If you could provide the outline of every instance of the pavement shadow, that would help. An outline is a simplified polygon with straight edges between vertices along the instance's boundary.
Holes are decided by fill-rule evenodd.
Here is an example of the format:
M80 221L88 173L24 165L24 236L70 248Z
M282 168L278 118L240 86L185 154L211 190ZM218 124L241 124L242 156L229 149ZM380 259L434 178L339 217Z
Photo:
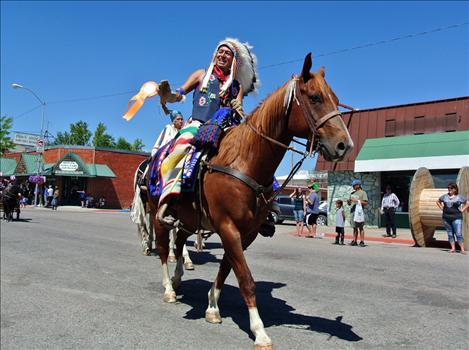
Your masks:
M339 316L333 319L311 316L295 313L295 309L287 304L284 300L277 298L272 295L272 291L286 286L286 284L273 282L259 281L256 284L257 305L265 327L276 326L281 326L321 333L327 333L332 337L336 337L347 341L354 342L364 339L352 331L352 326L342 322L343 316ZM186 319L197 319L204 318L205 312L207 305L207 294L211 286L210 282L199 279L183 281L177 292L181 297L178 301L191 307L184 317ZM220 311L222 318L229 317L238 325L240 329L247 333L251 339L254 339L249 327L249 317L247 309L241 296L238 288L225 284L222 290L219 302Z
M204 242L205 246L204 250L198 252L194 250L189 250L190 257L195 265L203 265L209 263L220 263L221 259L217 258L217 257L209 251L212 249L222 249L223 247L221 243L213 242ZM194 247L194 241L187 241L186 244L188 246Z
M29 218L20 218L18 219L14 218L13 220L9 222L5 220L2 219L1 222L4 223L8 223L21 222L25 222L29 223L33 220Z

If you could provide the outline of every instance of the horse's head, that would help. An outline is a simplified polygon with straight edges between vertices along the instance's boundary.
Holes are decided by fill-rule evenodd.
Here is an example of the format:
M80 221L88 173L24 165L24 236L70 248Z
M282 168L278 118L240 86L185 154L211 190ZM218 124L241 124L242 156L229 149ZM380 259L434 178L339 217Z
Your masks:
M353 148L353 142L338 110L338 98L326 82L324 78L326 73L324 67L313 73L310 72L312 65L311 52L305 58L304 64L302 70L295 87L298 103L292 103L292 112L290 117L288 126L289 130L293 135L311 140L314 135L314 140L325 159L331 161L341 161Z

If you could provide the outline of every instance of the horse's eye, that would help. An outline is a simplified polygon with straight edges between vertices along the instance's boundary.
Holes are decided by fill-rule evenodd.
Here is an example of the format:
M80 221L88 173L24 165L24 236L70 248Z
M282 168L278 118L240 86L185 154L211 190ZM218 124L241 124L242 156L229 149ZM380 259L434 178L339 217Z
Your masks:
M311 102L314 103L318 103L322 101L321 95L319 94L314 94L309 97Z

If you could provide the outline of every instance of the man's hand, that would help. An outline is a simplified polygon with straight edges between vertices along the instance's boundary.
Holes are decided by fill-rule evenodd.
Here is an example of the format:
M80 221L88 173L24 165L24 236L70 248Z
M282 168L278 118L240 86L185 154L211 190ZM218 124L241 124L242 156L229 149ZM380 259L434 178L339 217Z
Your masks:
M164 80L162 80L159 85L159 93L161 104L172 103L178 102L182 100L182 95L178 93L174 92L172 92L168 81Z
M242 105L237 99L234 99L230 101L230 104L233 110L234 110L240 115L244 118L244 113Z

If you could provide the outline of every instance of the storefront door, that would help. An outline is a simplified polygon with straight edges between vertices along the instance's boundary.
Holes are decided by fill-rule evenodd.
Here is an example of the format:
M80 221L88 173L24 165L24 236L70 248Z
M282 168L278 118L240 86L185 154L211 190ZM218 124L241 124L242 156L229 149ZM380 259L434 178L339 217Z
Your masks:
M82 177L62 177L62 183L63 205L80 205L80 200L78 191L86 191L86 178Z

